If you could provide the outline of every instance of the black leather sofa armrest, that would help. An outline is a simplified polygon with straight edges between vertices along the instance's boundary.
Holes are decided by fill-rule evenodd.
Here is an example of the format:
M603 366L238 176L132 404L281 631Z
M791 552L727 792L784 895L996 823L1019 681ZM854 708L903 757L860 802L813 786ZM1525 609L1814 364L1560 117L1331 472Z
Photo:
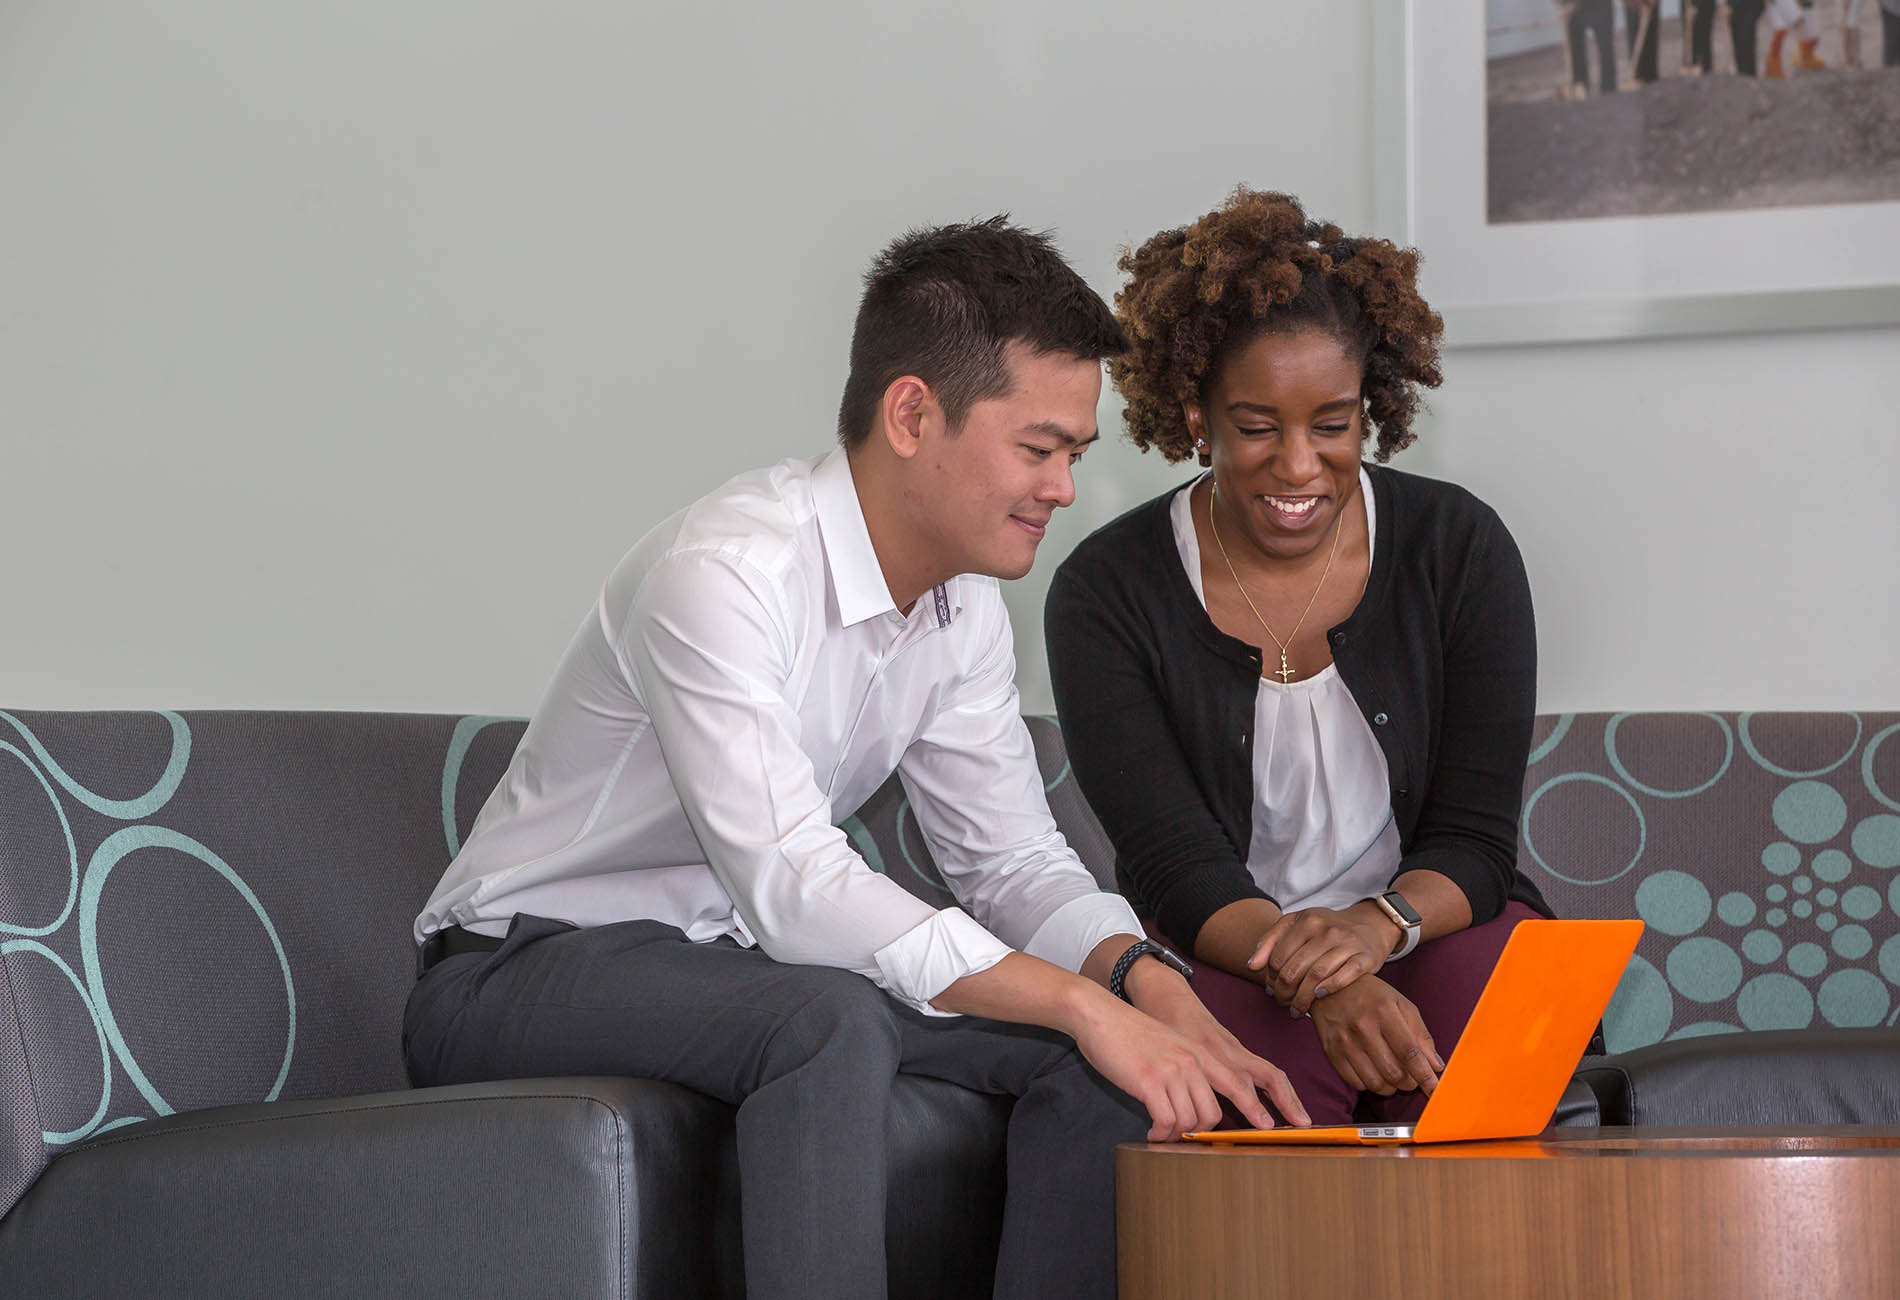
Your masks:
M1900 1123L1900 1030L1875 1028L1742 1032L1676 1040L1584 1062L1576 1076L1596 1094L1602 1125L1815 1125Z
M1596 1094L1583 1077L1581 1070L1567 1084L1553 1115L1552 1124L1558 1127L1593 1127L1609 1122L1601 1118L1599 1103ZM1585 1067L1590 1063L1586 1057Z
M737 1223L730 1108L684 1089L640 1079L570 1078L508 1081L315 1101L222 1107L127 1126L77 1147L54 1161L0 1224L0 1269L8 1292L43 1300L119 1295L161 1298L250 1297L273 1300L325 1297L511 1296L613 1297L741 1294L739 1242L712 1242L715 1225ZM671 1232L641 1232L661 1206Z

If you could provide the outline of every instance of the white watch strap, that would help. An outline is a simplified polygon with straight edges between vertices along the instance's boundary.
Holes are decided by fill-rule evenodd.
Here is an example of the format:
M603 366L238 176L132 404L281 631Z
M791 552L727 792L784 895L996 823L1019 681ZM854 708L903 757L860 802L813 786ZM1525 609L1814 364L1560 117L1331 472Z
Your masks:
M1402 915L1381 895L1374 895L1373 900L1383 913L1401 929L1403 937L1400 945L1384 959L1387 963L1405 957L1417 947L1422 930L1422 923L1408 923Z

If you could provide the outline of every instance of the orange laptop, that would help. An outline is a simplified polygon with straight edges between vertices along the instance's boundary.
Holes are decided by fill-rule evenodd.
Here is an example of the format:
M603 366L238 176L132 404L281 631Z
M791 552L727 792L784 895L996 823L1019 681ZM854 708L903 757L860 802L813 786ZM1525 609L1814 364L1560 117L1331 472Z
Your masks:
M1425 1143L1529 1136L1545 1129L1635 948L1643 928L1642 921L1536 920L1519 923L1515 928L1434 1091L1416 1124L1210 1131L1183 1134L1186 1139L1214 1143L1257 1144L1346 1144Z

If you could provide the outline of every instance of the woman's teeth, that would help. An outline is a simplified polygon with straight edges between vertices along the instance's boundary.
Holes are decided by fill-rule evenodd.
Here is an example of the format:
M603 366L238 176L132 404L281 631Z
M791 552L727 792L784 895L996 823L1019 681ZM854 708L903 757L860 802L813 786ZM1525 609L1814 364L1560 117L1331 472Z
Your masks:
M1273 508L1282 513L1295 516L1301 516L1310 512L1318 504L1318 498L1311 497L1293 498L1274 497L1270 496L1265 498Z

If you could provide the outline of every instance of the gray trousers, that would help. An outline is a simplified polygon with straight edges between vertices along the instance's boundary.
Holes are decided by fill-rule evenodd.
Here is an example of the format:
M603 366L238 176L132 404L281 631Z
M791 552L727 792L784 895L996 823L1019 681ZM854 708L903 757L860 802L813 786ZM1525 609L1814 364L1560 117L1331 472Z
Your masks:
M728 940L692 944L677 928L649 920L585 928L519 915L500 950L451 956L424 973L409 999L404 1028L405 1063L418 1086L540 1076L603 1074L657 1079L685 1086L736 1106L744 1265L751 1300L876 1298L885 1296L886 1117L891 1081L901 1070L1016 1099L1008 1129L1006 1200L994 1295L1012 1300L1060 1296L1112 1298L1116 1293L1113 1146L1143 1139L1149 1124L1143 1108L1088 1067L1067 1037L1053 1031L975 1018L927 1017L897 1003L860 975L831 968L785 964Z

